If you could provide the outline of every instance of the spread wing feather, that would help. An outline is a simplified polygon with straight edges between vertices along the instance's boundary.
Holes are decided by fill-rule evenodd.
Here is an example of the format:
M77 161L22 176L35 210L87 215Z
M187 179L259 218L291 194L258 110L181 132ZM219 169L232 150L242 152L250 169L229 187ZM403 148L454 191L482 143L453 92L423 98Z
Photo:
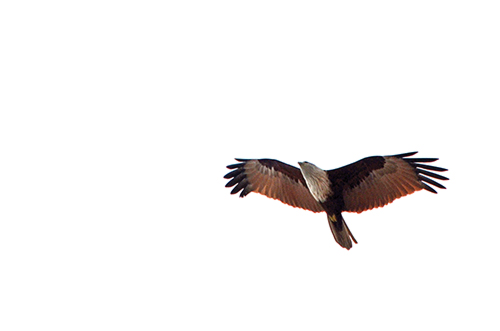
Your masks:
M316 212L320 212L324 211L320 204L316 201L308 189L300 169L279 161L270 159L236 159L239 163L227 166L228 169L234 169L223 177L230 180L226 185L226 187L236 186L232 189L231 194L235 194L241 191L240 197L244 197L251 192L255 192L280 201L291 206L300 208Z
M444 186L429 177L439 180L448 180L448 178L433 172L439 172L448 171L446 169L425 164L439 160L435 158L407 158L418 152L413 152L398 155L371 157L363 159L347 166L329 171L329 177L337 192L342 195L344 204L343 211L360 213L366 210L383 206L397 199L422 189L435 193L438 192L431 185L445 190Z

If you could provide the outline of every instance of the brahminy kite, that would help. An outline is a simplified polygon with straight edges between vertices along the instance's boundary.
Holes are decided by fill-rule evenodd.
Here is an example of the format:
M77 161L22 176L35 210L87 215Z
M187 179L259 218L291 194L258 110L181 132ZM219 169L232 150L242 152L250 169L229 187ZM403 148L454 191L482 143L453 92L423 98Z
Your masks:
M240 163L228 165L227 169L234 169L223 177L229 180L225 187L237 186L232 189L231 194L235 194L241 191L240 198L251 192L255 192L280 201L291 206L300 208L314 212L326 212L329 226L336 242L341 246L349 250L352 246L352 241L357 242L349 229L342 216L342 212L354 212L358 213L375 208L382 207L397 199L423 189L433 193L438 193L429 184L441 189L446 189L443 185L430 178L441 180L449 179L434 172L448 171L446 169L426 164L437 160L437 158L409 158L418 152L412 152L398 155L368 157L340 168L326 171L308 162L298 162L300 169L274 159L235 159Z

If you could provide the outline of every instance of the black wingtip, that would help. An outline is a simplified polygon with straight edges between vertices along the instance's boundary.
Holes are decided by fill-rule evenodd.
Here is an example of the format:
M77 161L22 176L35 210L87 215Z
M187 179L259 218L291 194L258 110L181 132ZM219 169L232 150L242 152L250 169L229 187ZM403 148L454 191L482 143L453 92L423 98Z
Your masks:
M440 172L448 171L448 169L443 168L429 165L427 164L439 160L439 158L409 158L406 156L411 156L417 153L407 153L405 154L401 154L403 160L412 166L415 170L417 174L419 180L423 188L428 191L433 193L437 193L436 189L426 184L429 184L441 189L446 189L446 187L432 179L428 178L429 176L438 180L449 180L449 178L433 172L431 171Z
M245 170L244 166L248 159L242 159L236 158L235 160L242 163L232 164L227 166L228 169L234 169L227 174L223 177L230 180L226 183L225 187L230 187L235 186L230 193L233 194L238 194L241 190L240 197L246 196L251 190L250 190L248 181L246 177Z
M450 179L446 177L432 172L420 169L417 168L417 173L420 174L431 177L441 180L448 180Z
M404 160L409 161L410 161L414 163L421 162L425 163L430 162L434 162L440 159L438 158L409 158Z
M413 163L414 166L418 168L421 168L433 171L444 172L449 170L445 168L428 165L427 164Z
M442 189L446 189L446 187L439 183L431 179L419 174L418 177L420 180L427 183Z
M240 163L231 164L226 166L226 168L231 169L239 168L243 166L246 162L250 161L250 159L235 158L235 160L239 162Z
M432 193L437 194L438 192L428 185L424 183L421 183L424 189Z
M417 151L413 152L405 153L402 154L392 155L393 157L402 158L412 156L418 153Z

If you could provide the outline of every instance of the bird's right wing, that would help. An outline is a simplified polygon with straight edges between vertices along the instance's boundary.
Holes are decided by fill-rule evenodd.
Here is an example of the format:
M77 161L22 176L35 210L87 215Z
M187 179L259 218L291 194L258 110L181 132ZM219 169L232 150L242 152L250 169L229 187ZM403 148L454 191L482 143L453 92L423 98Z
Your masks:
M433 166L426 164L438 160L437 158L408 158L418 152L413 152L398 155L369 157L343 167L329 171L329 177L334 187L341 189L344 202L344 207L343 211L360 213L366 210L383 206L397 199L423 189L434 193L438 193L429 184L438 188L445 189L443 185L425 176L428 176L440 180L448 180L448 178L436 173L446 171L447 169Z
M244 197L251 192L255 192L280 201L291 206L296 207L315 212L321 212L325 210L322 207L314 198L307 187L300 169L279 161L270 159L235 159L241 163L226 166L229 169L234 169L223 177L227 179L232 179L225 185L228 187L237 186L232 189L231 194L235 194L241 191L240 197Z

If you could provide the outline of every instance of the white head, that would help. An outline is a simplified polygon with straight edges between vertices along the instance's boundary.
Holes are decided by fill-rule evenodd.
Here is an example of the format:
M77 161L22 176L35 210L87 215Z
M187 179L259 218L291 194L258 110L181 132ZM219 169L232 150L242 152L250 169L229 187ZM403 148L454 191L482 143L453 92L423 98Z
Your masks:
M309 190L315 199L320 202L324 202L327 198L331 190L330 187L331 184L328 178L327 172L323 170L311 163L307 162L298 162L301 171L303 176L306 181L307 186Z

